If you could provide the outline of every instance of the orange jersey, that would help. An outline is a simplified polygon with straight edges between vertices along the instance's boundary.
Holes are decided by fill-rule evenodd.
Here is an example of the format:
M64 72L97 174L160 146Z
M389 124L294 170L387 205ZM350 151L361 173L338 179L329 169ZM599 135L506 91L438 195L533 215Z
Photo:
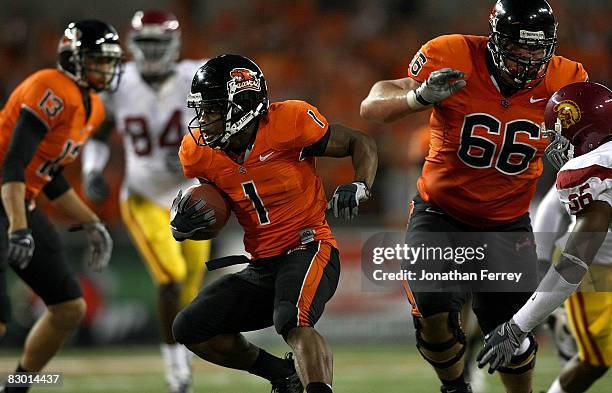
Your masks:
M542 155L549 141L540 131L545 105L553 93L569 83L586 80L588 76L581 64L556 55L550 61L545 79L531 89L524 89L507 98L501 95L486 66L487 36L446 35L436 38L425 44L415 56L408 70L408 76L422 83L432 71L448 67L465 72L466 87L434 106L430 119L430 147L422 173L417 185L423 199L438 206L457 219L476 226L489 227L516 219L527 212L536 187L536 181L543 171Z
M300 244L299 231L308 228L314 229L316 240L326 241L337 246L325 217L326 199L322 182L315 169L315 157L301 157L302 149L320 140L328 130L329 124L314 106L302 101L287 101L271 104L266 114L260 118L259 126L252 149L243 164L238 164L221 151L207 147L197 146L190 135L184 136L179 153L185 177L206 179L224 191L231 201L232 209L245 232L244 239L245 250L255 259L276 256Z
M90 92L91 113L87 120L81 92L77 84L65 74L56 69L45 69L35 73L22 82L13 92L0 114L0 160L4 161L19 114L22 108L36 115L47 127L47 131L40 143L31 161L25 169L26 199L30 200L36 197L44 186L51 180L55 172L75 159L89 135L104 121L104 107L97 94Z

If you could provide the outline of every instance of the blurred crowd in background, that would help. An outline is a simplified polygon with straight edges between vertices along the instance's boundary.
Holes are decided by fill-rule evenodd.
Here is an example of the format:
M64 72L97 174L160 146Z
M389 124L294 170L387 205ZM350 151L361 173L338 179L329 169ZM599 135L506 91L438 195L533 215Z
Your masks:
M127 32L132 14L138 9L156 7L173 11L182 23L183 57L204 59L224 53L239 53L253 58L263 69L267 79L271 100L302 99L314 104L332 122L341 122L374 135L379 145L380 169L374 190L376 198L363 209L369 222L399 228L405 225L408 201L413 192L420 165L428 147L427 112L389 125L374 124L359 118L359 104L376 80L406 77L407 66L420 45L438 35L456 33L488 35L488 15L494 0L457 1L443 0L299 0L295 1L267 0L198 1L194 0L152 1L77 1L47 2L31 0L2 0L0 23L0 103L4 103L13 88L31 72L40 68L54 66L57 42L63 27L72 19L99 18L114 24L121 33ZM608 19L612 13L612 2L605 0L551 0L559 26L558 54L583 62L592 80L611 86L612 33ZM352 179L350 163L321 160L320 169L329 194L337 184ZM116 137L117 147L107 173L117 186L121 179L121 150ZM118 225L119 217L114 198L103 207L105 220ZM552 176L548 173L542 182L540 194L551 184ZM69 172L78 186L78 169L75 165Z
M373 199L360 208L360 218L348 225L338 220L331 222L342 249L343 272L339 288L321 324L326 336L335 340L365 338L371 341L385 338L406 338L409 334L406 303L401 294L370 293L365 302L361 288L360 253L363 231L405 229L408 212L408 203L414 192L421 165L428 148L427 112L388 125L374 124L360 118L358 106L376 80L406 77L409 62L422 44L439 35L455 33L488 35L488 16L494 0L207 0L95 0L0 0L0 104L4 104L14 87L31 73L41 68L55 66L57 44L63 28L71 21L94 18L113 23L124 39L134 12L141 9L159 8L175 12L181 23L184 58L205 59L224 53L238 53L252 58L261 66L266 76L271 100L303 99L318 107L330 122L340 122L374 135L378 143L380 164ZM88 306L88 316L75 340L79 343L156 342L154 292L144 267L121 225L116 197L122 176L123 157L120 137L115 134L112 157L104 175L114 184L114 195L104 205L94 207L111 227L115 246L111 265L103 274L92 274L83 262L84 244L78 234L64 233L71 261L78 273ZM611 0L550 0L559 24L559 45L557 53L583 63L594 81L611 86L612 31L609 22L612 11ZM18 280L9 278L16 319L3 344L18 345L43 306ZM352 180L352 169L349 161L320 159L318 165L329 196L337 185ZM213 253L225 255L241 246L241 231L234 226L213 243ZM71 184L80 190L80 164L74 163L67 171ZM543 195L553 182L554 174L548 168L540 183L538 195Z

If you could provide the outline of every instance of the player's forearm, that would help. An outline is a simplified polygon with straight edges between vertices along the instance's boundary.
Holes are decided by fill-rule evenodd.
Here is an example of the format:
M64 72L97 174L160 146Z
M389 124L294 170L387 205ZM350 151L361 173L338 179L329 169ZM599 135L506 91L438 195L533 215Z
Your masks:
M51 201L51 204L63 214L72 220L76 221L78 223L86 223L100 221L98 217L80 198L72 188L65 193Z
M359 181L365 181L368 187L371 188L375 179L378 163L377 147L373 137L363 133L358 133L352 142L353 146L351 155L352 159L352 163L355 171L354 180Z
M379 81L374 84L368 96L362 101L360 109L360 116L368 120L387 123L392 122L408 115L429 108L427 107L422 107L416 110L410 107L408 103L407 96L408 92L418 87L419 83L407 78L400 83L399 81Z
M550 261L555 247L555 241L566 233L571 222L569 214L568 216L559 201L556 188L553 186L545 196L539 205L533 223L533 229L536 240L538 259L541 260Z
M608 228L610 207L607 203L596 201L577 216L577 222L567 242L564 250L558 261L549 270L540 283L534 294L526 304L515 314L513 318L519 328L525 332L531 331L568 298L579 286L593 259L606 237Z
M551 266L534 293L521 309L515 313L512 319L523 332L530 332L541 323L556 309L579 287L579 283L568 283L558 271L555 266ZM587 272L585 269L583 275Z
M13 181L2 184L1 191L2 202L9 221L9 225L8 232L10 233L28 227L26 215L25 202L25 183L17 181Z

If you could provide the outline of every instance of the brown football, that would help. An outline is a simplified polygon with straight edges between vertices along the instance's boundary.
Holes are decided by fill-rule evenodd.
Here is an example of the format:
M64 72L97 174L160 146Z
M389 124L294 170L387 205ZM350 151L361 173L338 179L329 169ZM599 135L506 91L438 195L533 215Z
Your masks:
M216 237L224 227L231 214L230 204L224 195L222 191L212 184L203 183L201 184L191 186L185 190L184 195L191 195L190 205L197 203L197 201L202 200L206 202L202 210L214 209L216 221L213 225L205 229L195 232L191 239L196 240L208 240Z

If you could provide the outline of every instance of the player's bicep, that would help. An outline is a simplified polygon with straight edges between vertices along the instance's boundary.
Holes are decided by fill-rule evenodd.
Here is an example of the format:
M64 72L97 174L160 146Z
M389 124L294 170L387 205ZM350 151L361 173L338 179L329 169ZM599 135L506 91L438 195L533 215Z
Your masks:
M9 147L4 159L2 172L3 182L16 181L24 181L25 175L25 168L31 161L41 141L44 137L48 130L46 124L40 120L37 116L25 108L22 108L10 141Z
M335 157L343 157L350 156L352 153L356 144L361 138L365 138L365 134L359 131L350 128L340 124L330 124L327 134L329 135L324 151L321 152L320 156Z
M591 203L576 214L576 223L565 246L564 252L579 258L588 265L593 261L598 251L607 235L610 222L610 217L612 213L612 207L608 202L596 200Z

